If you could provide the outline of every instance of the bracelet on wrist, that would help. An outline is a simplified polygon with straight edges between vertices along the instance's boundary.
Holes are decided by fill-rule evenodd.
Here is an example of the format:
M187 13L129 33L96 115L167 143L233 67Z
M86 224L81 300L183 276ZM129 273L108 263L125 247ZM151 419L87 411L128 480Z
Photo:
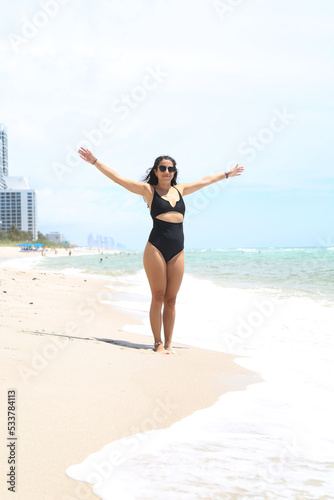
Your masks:
M94 162L91 164L94 165L96 163L97 159L97 157Z
M227 179L229 174L227 173L229 172L225 172L226 178Z

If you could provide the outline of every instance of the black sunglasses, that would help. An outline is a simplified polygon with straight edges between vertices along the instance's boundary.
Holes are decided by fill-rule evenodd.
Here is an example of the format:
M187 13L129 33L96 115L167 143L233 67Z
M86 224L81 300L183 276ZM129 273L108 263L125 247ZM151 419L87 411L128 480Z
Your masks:
M160 164L159 169L161 172L165 172L166 170L166 168L168 168L168 172L171 173L176 171L176 167L174 166L170 166L168 167L161 165Z

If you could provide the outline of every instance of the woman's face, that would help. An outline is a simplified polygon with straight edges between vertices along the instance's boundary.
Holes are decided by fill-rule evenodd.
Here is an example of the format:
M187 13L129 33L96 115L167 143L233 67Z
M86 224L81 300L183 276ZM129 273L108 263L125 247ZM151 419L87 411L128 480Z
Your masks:
M171 182L175 174L175 172L168 172L168 167L173 167L173 162L169 160L163 159L159 164L158 168L154 170L158 178L158 182L161 183L166 183ZM164 166L167 167L166 170L163 172L160 171L160 166Z

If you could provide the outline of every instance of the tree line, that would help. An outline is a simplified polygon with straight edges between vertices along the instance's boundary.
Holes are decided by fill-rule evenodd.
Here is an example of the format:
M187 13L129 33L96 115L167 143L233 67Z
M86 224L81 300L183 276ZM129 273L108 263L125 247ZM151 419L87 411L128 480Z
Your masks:
M6 230L8 231L0 231L0 243L29 243L33 241L33 235L30 231L26 231L20 230L13 225ZM41 243L46 246L57 247L61 247L64 245L61 243L56 243L52 242L42 233L38 231L38 239L33 242L36 243Z

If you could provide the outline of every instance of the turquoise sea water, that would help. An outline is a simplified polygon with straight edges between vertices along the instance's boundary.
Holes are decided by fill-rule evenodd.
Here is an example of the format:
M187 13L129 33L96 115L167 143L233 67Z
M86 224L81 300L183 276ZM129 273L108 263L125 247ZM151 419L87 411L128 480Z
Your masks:
M301 294L312 297L334 298L334 248L272 248L250 249L217 249L191 250L185 251L185 273L201 278L210 280L222 287L253 288L271 287L284 289L286 293L295 294ZM78 270L90 273L121 277L136 273L143 268L142 259L142 252L121 252L115 254L71 256L41 259L39 268L61 271L67 269Z

